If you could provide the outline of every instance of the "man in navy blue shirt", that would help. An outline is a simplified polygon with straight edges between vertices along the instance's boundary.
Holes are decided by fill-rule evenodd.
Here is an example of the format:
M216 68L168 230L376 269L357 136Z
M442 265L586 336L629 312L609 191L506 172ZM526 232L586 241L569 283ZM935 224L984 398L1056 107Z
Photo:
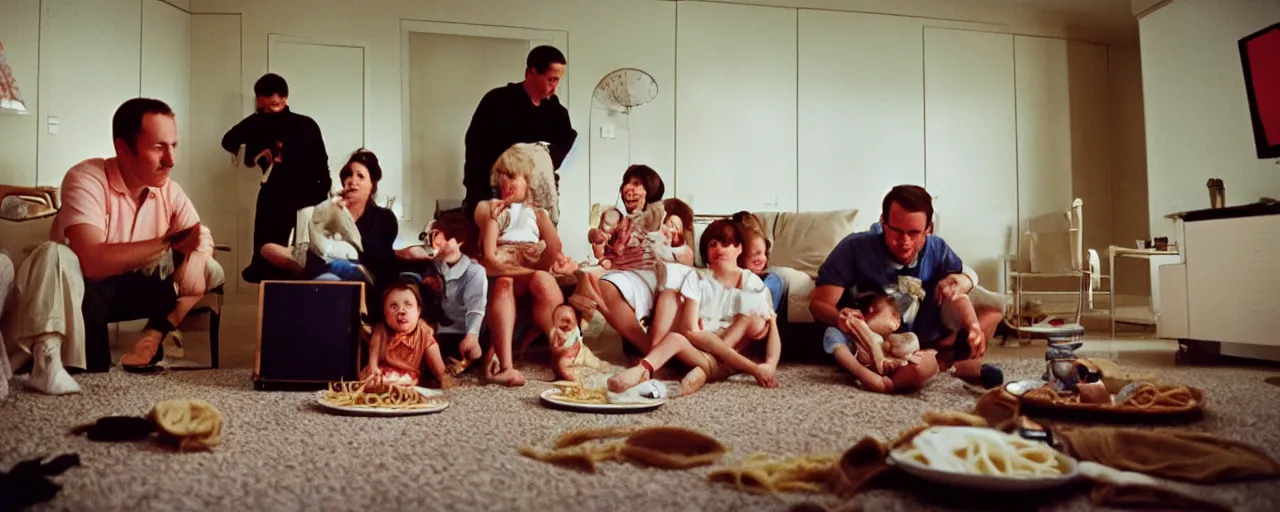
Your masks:
M970 314L947 310L955 303L950 299L969 292L976 284L964 272L962 261L941 238L931 235L933 214L932 197L922 186L900 185L892 189L883 199L881 221L869 231L851 234L838 243L819 269L816 288L811 297L810 309L815 319L839 330L844 336L827 336L823 346L869 390L880 392L906 391L916 389L935 373L954 366L956 376L969 380L980 380L990 388L1003 378L994 366L980 364L987 344L1002 316L1001 310L981 310L976 313L977 322L951 329L943 321L944 316L957 319L976 318ZM865 297L885 294L895 299L903 316L900 331L916 333L922 349L936 349L936 357L924 352L922 362L902 367L887 380L856 361L855 347L846 341L853 331L852 319L862 315L855 306Z

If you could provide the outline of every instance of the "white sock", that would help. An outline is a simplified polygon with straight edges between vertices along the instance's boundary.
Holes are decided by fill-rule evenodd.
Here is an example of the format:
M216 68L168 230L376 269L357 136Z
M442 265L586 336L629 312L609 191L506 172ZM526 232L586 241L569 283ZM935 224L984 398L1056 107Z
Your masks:
M62 365L60 350L62 340L57 334L46 334L36 341L32 348L32 354L34 359L32 372L26 382L27 386L46 394L55 395L63 395L81 392L80 387Z

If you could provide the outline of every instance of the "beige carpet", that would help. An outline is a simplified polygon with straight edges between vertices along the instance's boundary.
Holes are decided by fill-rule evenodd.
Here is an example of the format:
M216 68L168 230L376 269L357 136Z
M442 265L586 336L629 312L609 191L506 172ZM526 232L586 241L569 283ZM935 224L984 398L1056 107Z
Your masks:
M58 478L66 486L60 497L36 510L417 510L598 510L621 511L718 510L785 510L790 503L811 499L833 505L830 496L755 496L705 481L709 467L676 473L608 462L599 474L578 473L519 457L515 449L524 442L547 446L554 437L573 428L607 425L676 425L702 430L734 447L724 462L733 462L755 452L784 453L841 452L865 435L888 438L917 423L921 413L931 409L969 409L975 398L953 379L936 378L921 395L881 396L855 390L832 366L783 366L780 389L766 390L741 381L717 384L644 415L591 415L542 408L536 399L539 383L516 389L468 385L451 392L452 406L438 415L402 418L358 418L329 415L314 408L311 394L253 391L248 370L174 372L151 377L118 372L80 376L84 394L59 398L18 391L0 404L0 469L35 456L77 451L85 464ZM212 453L172 454L145 444L102 444L67 435L68 428L104 415L143 414L160 399L202 397L221 409L227 419L222 446ZM1276 372L1259 369L1187 369L1159 366L1160 376L1206 388L1211 413L1192 428L1254 443L1280 457L1280 396L1262 380ZM1280 510L1280 485L1273 482L1205 487L1204 496L1225 500L1238 510ZM858 498L868 510L926 510L949 496L922 482L923 499L900 491L873 491ZM992 350L992 358L1012 378L1038 378L1043 368L1043 347ZM1092 507L1079 493L1041 505L1047 510L1086 510ZM1002 497L979 508L990 509L1019 503ZM533 379L551 379L550 371L527 367Z

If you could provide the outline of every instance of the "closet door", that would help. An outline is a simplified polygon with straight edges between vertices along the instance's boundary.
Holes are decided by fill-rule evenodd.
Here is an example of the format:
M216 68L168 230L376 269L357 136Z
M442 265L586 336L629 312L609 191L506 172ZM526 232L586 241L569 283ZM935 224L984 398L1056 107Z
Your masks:
M855 223L860 230L877 221L883 196L896 184L924 184L924 110L922 28L919 20L895 16L801 10L799 14L798 211L820 211L855 208L861 210Z
M946 240L966 264L978 271L980 283L990 290L1003 290L1005 284L1000 282L1002 258L1014 249L1018 222L1017 190L1017 135L1015 109L1013 35L956 30L925 28L924 32L925 82L925 185L935 197L935 232Z
M795 9L701 2L678 2L677 9L676 195L687 200L698 214L726 214L741 210L796 211L796 13Z
M1030 221L1046 216L1059 219L1077 197L1083 201L1084 245L1103 254L1113 238L1112 177L1109 113L1108 59L1105 45L1039 37L1015 36L1015 50L1018 150L1018 196L1020 224L1024 230ZM1074 286L1070 281L1052 284L1057 289ZM1023 241L1022 256L1028 250Z
M279 74L287 80L289 87L289 105L292 111L312 117L320 127L329 159L329 168L335 191L341 186L338 177L341 168L356 149L365 147L367 119L365 106L367 83L365 48L352 43L309 38L297 38L271 34L268 65L270 72Z

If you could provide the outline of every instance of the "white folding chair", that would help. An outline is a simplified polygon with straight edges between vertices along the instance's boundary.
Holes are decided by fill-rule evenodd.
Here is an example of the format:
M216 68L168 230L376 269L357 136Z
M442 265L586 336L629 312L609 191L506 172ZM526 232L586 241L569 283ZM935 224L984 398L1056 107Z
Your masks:
M1043 215L1029 219L1020 239L1018 256L1006 261L1006 281L1012 284L1014 299L1013 317L1015 329L1022 329L1024 282L1029 279L1074 279L1078 282L1073 291L1049 291L1056 294L1073 293L1078 294L1075 310L1069 321L1078 326L1085 311L1093 307L1093 289L1099 276L1097 251L1084 249L1083 239L1082 200L1077 198L1067 210Z

